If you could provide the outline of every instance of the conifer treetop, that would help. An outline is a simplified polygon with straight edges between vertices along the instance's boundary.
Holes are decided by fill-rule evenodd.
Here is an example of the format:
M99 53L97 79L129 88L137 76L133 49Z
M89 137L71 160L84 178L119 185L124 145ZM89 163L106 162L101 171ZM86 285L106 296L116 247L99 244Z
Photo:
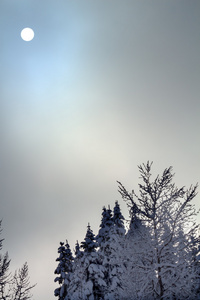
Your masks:
M88 223L86 235L83 242L81 242L81 248L85 249L84 250L84 252L88 253L95 252L97 247L97 244L95 240L95 235L94 235L89 223Z

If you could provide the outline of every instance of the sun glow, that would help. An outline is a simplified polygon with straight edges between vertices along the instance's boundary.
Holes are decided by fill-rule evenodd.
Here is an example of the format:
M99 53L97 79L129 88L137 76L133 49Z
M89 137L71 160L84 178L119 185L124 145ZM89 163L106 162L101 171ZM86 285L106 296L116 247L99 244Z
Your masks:
M34 31L30 28L24 28L21 32L21 38L25 41L31 41L34 37Z

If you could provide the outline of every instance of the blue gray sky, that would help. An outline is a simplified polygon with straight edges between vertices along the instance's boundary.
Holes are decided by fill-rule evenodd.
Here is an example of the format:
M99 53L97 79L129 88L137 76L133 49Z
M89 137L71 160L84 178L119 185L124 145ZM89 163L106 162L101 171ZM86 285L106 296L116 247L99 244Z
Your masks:
M29 266L31 281L38 284L33 292L35 300L54 300L53 290L58 286L53 282L59 242L68 239L73 250L77 238L81 242L84 238L88 221L96 234L101 218L102 206L110 204L113 208L115 200L119 200L124 215L128 218L128 212L117 191L116 179L120 181L130 190L137 187L139 180L138 165L148 160L153 161L155 175L162 172L165 167L173 166L176 185L188 187L200 181L200 140L199 136L200 118L200 0L146 0L142 1L128 0L63 0L57 1L19 0L1 0L0 7L0 183L0 216L3 220L4 251L8 250L11 260L11 267L13 271L27 261ZM35 33L35 38L30 42L23 41L19 35L24 27L31 27ZM195 199L196 207L200 209L199 196Z

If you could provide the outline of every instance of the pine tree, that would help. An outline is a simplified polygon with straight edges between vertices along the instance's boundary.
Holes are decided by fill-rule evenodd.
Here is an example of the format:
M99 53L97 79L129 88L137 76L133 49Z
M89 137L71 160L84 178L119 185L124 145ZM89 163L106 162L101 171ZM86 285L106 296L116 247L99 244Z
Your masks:
M101 247L100 251L103 258L103 264L106 270L106 278L107 288L105 294L105 300L121 299L125 292L124 287L122 283L122 276L125 271L125 267L124 263L125 259L124 247L125 237L124 218L121 212L120 207L116 200L115 205L113 212L112 223L110 221L109 224L110 226L105 240L104 247ZM111 216L111 214L109 211L109 216Z
M59 257L55 260L58 261L59 261L59 263L54 273L60 275L56 277L54 281L59 283L60 285L60 287L56 289L55 288L54 295L60 300L64 300L67 294L67 290L70 283L70 279L72 271L73 258L72 253L67 240L65 247L63 242L60 242L60 246L58 249Z
M99 248L99 252L98 252L101 265L103 266L104 272L104 280L106 284L106 286L104 289L104 294L106 294L109 292L110 280L111 267L110 260L111 251L110 244L110 231L111 229L114 225L113 219L112 212L109 205L108 209L104 208L103 206L102 217L100 227L98 234L96 238Z
M120 205L118 204L118 200L117 202L116 200L115 205L113 212L113 221L116 233L119 235L124 236L126 231L124 227L124 217L121 212Z
M65 300L71 300L69 299L79 300L84 299L83 296L83 289L84 275L84 271L81 259L83 257L83 253L80 249L80 247L78 242L77 240L75 247L75 256L72 270L72 274L71 279Z
M81 255L83 254L81 250L80 251L80 246L78 240L77 241L75 247L75 259L78 259L83 256Z
M105 247L105 243L108 239L109 241L109 233L110 229L113 225L114 224L112 214L112 210L111 212L110 206L107 210L105 207L103 207L102 218L99 231L97 236L96 237L97 243L98 241L98 245L101 249L101 247Z
M87 253L96 252L97 244L95 240L95 235L94 235L92 230L91 229L89 223L87 227L87 232L84 240L81 244L81 248L83 248L85 253Z
M122 290L122 287L120 278L123 272L123 265L122 267L124 251L123 250L124 239L125 235L125 231L123 222L124 218L121 213L119 204L116 201L115 205L113 215L109 205L108 210L103 206L102 218L99 231L97 237L99 248L99 255L102 265L104 269L104 281L106 282L106 286L104 289L104 299L120 299Z
M76 255L74 263L73 274L71 284L69 288L68 298L66 300L70 299L77 300L90 300L103 299L103 289L105 285L103 268L100 263L98 254L97 249L97 243L95 239L95 236L92 231L89 224L88 225L86 235L84 240L81 244L81 248L84 250L81 252L78 243L76 246Z
M96 251L97 247L97 243L95 240L95 236L92 231L89 224L88 223L88 227L85 239L84 238L84 242L81 243L81 246L84 250L84 254L83 258L86 269L87 278L86 279L86 293L90 300L97 299L101 299L103 295L102 294L102 289L105 285L103 268L100 262L98 253ZM90 292L89 296L88 292Z

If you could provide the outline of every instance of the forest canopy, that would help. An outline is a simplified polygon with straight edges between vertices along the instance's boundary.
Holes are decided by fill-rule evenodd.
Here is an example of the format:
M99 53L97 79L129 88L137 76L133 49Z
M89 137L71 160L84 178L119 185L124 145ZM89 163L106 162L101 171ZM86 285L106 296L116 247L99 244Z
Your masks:
M54 290L54 295L60 300L96 299L109 300L116 299L120 300L171 299L200 299L200 249L199 224L196 224L196 217L198 213L195 208L193 200L197 194L197 185L192 186L188 189L176 187L173 181L172 167L166 168L163 173L152 180L152 163L148 162L139 166L140 179L138 195L134 190L128 192L122 183L118 181L119 192L122 198L127 204L130 217L128 224L128 230L125 229L124 218L121 212L119 204L116 200L114 209L103 207L101 222L96 236L88 223L85 239L79 246L78 240L73 255L69 244L61 242L58 251L59 256L56 260L58 265L55 271L56 276L55 280L60 286Z

